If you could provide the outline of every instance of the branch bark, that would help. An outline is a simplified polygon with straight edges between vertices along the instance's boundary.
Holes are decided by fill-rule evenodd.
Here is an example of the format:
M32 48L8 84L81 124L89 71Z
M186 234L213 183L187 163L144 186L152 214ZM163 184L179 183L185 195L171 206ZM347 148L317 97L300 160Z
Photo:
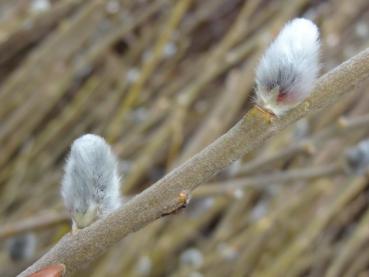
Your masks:
M48 252L19 276L26 276L51 264L60 263L65 264L67 277L86 266L102 254L110 247L129 234L142 228L150 222L183 206L183 199L181 195L188 193L234 161L238 159L248 152L259 146L267 139L277 132L299 119L318 110L326 107L338 100L340 96L354 88L357 83L368 77L369 73L369 49L367 49L323 76L319 79L311 97L280 118L274 118L254 107L230 130L188 161L174 170L150 187L135 197L120 209L103 219L80 231L74 235L68 234L64 237Z

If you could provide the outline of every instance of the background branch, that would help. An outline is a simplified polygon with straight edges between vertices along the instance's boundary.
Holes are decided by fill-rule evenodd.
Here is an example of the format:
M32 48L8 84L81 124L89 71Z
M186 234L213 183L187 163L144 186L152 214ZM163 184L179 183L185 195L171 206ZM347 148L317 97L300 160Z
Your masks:
M21 234L30 231L34 231L54 226L62 223L66 223L70 221L69 213L63 212L64 213L57 212L50 213L44 213L34 216L30 218L23 219L13 223L4 224L4 225L0 227L0 240L3 239Z

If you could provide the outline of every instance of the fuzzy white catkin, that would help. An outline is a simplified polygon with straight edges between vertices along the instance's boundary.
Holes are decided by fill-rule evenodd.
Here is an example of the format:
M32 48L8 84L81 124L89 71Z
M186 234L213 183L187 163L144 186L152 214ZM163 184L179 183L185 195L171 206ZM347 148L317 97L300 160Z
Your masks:
M312 21L301 18L297 18L287 23L266 51L259 64L256 71L256 104L279 117L305 99L313 89L315 81L319 72L319 51L320 47L319 38L319 31L316 25Z
M360 142L360 143L353 147L348 149L345 153L346 162L350 170L355 173L360 174L366 170L369 169L369 139Z
M117 160L110 147L103 138L96 135L86 134L74 141L71 147L71 150L65 166L65 174L62 183L61 193L66 207L72 217L74 228L84 228L99 218L108 214L119 207L121 202L120 193L119 178L117 168Z

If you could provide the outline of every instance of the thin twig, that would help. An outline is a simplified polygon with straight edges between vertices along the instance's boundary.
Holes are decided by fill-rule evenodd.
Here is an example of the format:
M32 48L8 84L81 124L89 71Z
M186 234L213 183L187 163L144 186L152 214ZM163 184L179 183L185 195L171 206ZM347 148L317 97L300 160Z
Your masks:
M57 225L61 223L67 223L70 219L68 213L59 213L53 212L51 213L45 213L34 216L33 217L18 221L14 223L10 223L3 225L0 229L0 240L4 239L24 233L29 231L33 231L48 228Z
M233 195L239 190L245 189L247 187L257 187L261 188L269 186L275 184L291 182L296 181L304 181L315 178L331 176L339 173L343 173L343 168L341 164L335 164L331 165L323 166L304 169L294 169L284 172L278 172L266 175L256 176L245 178L231 179L233 180L218 183L205 185L200 187L193 192L193 197L203 197L220 194L228 193Z

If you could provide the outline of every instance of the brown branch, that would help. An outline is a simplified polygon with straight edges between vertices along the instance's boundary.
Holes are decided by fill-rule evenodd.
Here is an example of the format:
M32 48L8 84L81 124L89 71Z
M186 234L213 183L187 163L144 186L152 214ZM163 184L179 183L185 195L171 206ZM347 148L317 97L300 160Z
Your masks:
M265 168L278 161L285 160L299 153L307 153L311 154L315 153L315 149L317 148L317 144L320 144L328 138L339 135L346 134L351 134L350 130L351 131L358 130L365 128L369 125L369 114L365 114L365 115L348 118L341 117L336 123L326 128L314 135L308 138L293 144L286 148L279 151L278 152L263 156L260 156L255 159L240 166L235 173L231 174L235 176L240 176L249 174L261 168Z
M20 234L25 232L43 229L46 228L57 225L61 223L65 223L69 221L69 217L67 213L58 213L54 212L52 213L45 213L29 218L13 223L9 223L4 225L0 227L0 240Z
M342 164L331 164L333 165L322 166L303 169L295 169L258 176L239 178L223 182L219 182L212 184L204 185L195 190L192 197L204 197L218 195L218 194L222 195L226 194L233 195L239 190L243 190L247 187L256 187L261 188L269 186L274 184L298 181L304 181L316 178L331 176L337 174L344 172Z
M189 192L237 159L259 146L267 139L277 132L306 115L313 113L334 103L346 92L350 91L359 82L368 77L369 73L369 48L320 78L311 97L293 109L280 119L274 118L256 108L252 108L234 127L184 164L177 168L150 187L135 197L120 209L103 219L80 231L74 235L68 234L59 241L52 249L19 276L26 276L50 264L61 263L65 264L67 277L86 266L102 254L110 247L129 234L142 228L162 215L178 209L182 204L179 197L182 191Z

